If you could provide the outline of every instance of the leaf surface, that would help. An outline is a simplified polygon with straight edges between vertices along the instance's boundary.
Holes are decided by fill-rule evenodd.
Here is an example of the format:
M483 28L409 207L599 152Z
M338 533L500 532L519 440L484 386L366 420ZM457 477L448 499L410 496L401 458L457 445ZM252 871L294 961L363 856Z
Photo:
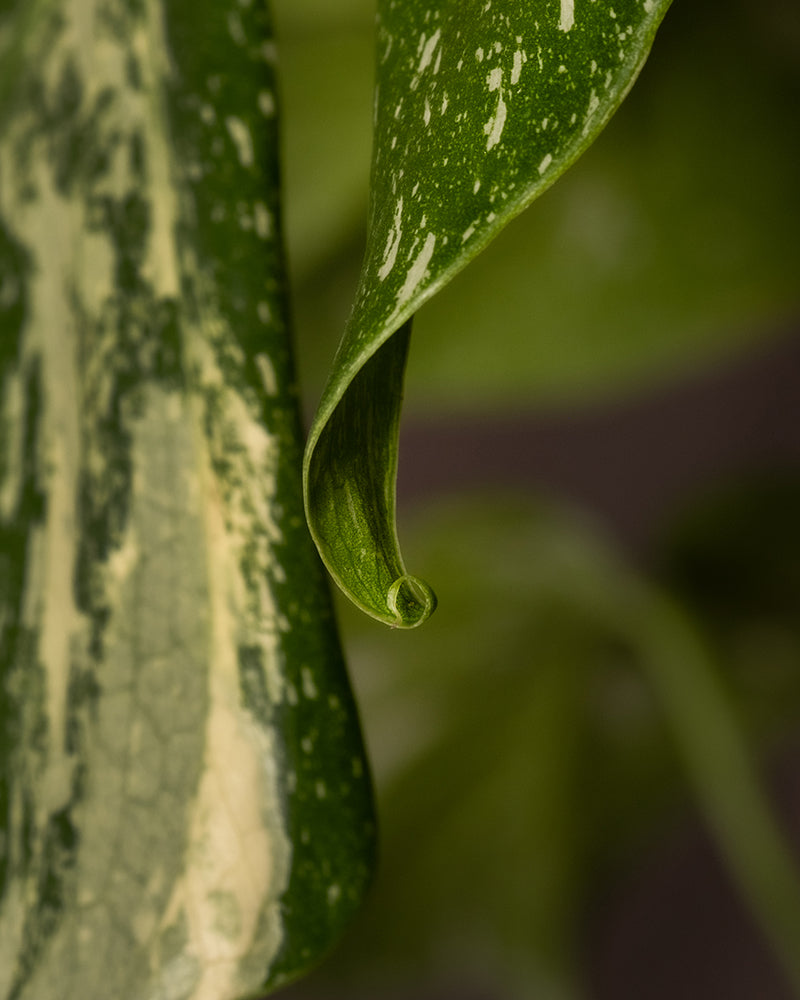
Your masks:
M488 2L465 5L451 0L432 3L384 1L379 4L375 128L367 246L354 305L309 436L304 465L305 504L312 535L335 580L354 602L377 619L394 626L415 627L428 617L437 603L430 587L406 573L395 536L394 501L398 426L411 319L417 308L471 260L508 222L557 179L598 134L623 99L643 63L670 0L630 0L612 5L595 2Z
M4 5L0 45L12 38L26 55L14 87L2 76L0 130L0 998L113 997L117 1000L239 1000L296 976L328 950L357 906L370 875L374 835L369 776L323 573L305 528L300 487L301 433L287 328L278 206L274 55L269 14L263 4L86 0Z

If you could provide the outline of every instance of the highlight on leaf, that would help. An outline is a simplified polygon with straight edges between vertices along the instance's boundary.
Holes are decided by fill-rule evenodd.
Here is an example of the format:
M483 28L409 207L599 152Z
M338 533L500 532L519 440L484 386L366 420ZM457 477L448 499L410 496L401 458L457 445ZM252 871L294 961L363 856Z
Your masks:
M337 584L358 606L380 621L405 627L417 625L433 611L434 598L393 607L389 589L405 574L396 535L394 498L402 385L412 318L417 309L485 247L506 224L552 184L593 141L621 103L642 66L670 0L623 0L614 4L509 0L489 0L466 13L461 0L379 0L374 139L367 244L354 304L309 436L304 463L305 505L312 537Z

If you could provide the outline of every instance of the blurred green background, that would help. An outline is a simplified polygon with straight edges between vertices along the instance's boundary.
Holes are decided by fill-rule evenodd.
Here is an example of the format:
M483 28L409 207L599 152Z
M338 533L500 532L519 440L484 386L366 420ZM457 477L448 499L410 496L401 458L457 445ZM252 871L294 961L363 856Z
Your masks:
M667 614L643 624L639 608L666 600L703 650L702 666L714 680L706 749L723 757L712 781L726 781L726 757L715 743L715 719L729 712L762 769L764 783L788 841L800 846L800 7L795 0L675 0L630 98L591 151L417 316L407 381L400 480L400 534L409 568L433 583L441 602L435 617L417 633L392 633L342 607L343 633L373 757L382 825L382 865L368 906L341 949L308 980L285 991L285 998L460 998L460 1000L782 1000L794 995L704 819L714 810L681 734L685 716L705 705ZM370 156L373 0L276 0L284 110L286 234L293 280L297 346L306 411L314 407L349 310L363 249ZM660 669L674 679L676 698L667 704Z

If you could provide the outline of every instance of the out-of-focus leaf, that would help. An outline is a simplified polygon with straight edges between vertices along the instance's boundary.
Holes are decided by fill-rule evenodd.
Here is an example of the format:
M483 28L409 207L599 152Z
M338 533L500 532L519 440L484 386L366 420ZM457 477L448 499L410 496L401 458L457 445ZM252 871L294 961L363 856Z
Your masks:
M785 40L800 31L800 6L778 2L698 0L672 8L639 82L598 142L577 165L470 268L424 307L415 321L415 344L408 376L408 404L427 409L522 406L533 398L562 404L631 389L743 349L755 339L780 333L800 311L800 198L795 169L800 156L800 128L787 127L800 103L800 49L792 49ZM488 336L501 342L503 349L488 355L483 348ZM770 11L787 33L783 40L770 22Z
M662 557L666 574L673 584L718 627L733 625L744 617L773 619L800 633L800 479L797 474L782 473L755 477L743 483L728 484L685 511L667 536Z
M702 618L726 662L732 684L752 728L762 741L771 742L796 735L800 716L800 520L800 479L795 475L758 476L745 482L728 484L686 510L664 540L659 559L661 570L672 589Z
M400 403L411 318L416 309L482 249L513 218L562 173L593 140L622 101L644 61L669 0L624 0L613 5L574 6L572 0L541 7L519 2L489 3L465 18L463 5L452 0L432 2L379 3L378 58L371 205L366 254L354 307L309 437L304 466L306 509L312 535L337 584L368 614L393 626L414 627L426 619L436 604L429 587L406 573L398 547L394 523L394 483Z
M350 608L344 623L376 772L383 823L383 857L373 896L328 974L309 995L329 996L335 984L349 997L373 996L399 982L414 996L434 980L484 982L488 996L580 996L577 945L583 918L598 889L632 868L685 810L691 789L725 853L752 818L734 816L740 800L746 812L755 787L744 735L737 729L737 715L752 733L752 709L741 677L698 647L693 611L676 615L665 596L622 565L590 528L571 516L525 501L499 501L442 503L407 528L413 555L432 566L450 598L412 643L388 643ZM743 866L741 841L732 868L743 885L742 867L767 870L771 894L775 890L771 833L762 859L763 838L754 840ZM781 724L788 708L774 700L768 708L772 722ZM756 791L756 829L761 837L764 805ZM791 701L793 688L787 676L782 690Z
M408 534L417 555L429 562L448 591L448 602L415 638L411 652L407 643L391 643L348 607L344 625L352 640L349 653L375 768L383 825L382 862L367 908L316 987L312 977L309 995L377 996L402 982L409 996L428 995L425 987L438 980L485 989L487 996L576 998L575 930L585 889L583 879L587 847L602 832L582 803L588 715L603 717L590 705L605 682L592 683L592 671L606 663L606 636L572 604L570 582L592 549L570 520L530 504L465 502L434 509ZM638 738L639 720L615 719L616 740L635 750L637 762L652 757ZM593 757L597 781L608 780L603 760ZM659 727L651 702L645 709L646 725ZM472 541L468 548L457 541L466 533Z
M275 4L276 28L280 52L283 153L283 195L293 280L306 281L331 251L363 226L369 172L374 58L374 3L352 0L348 3L300 3L295 0L280 0Z
M352 27L359 29L374 22L375 0L338 0L334 5L327 0L272 0L272 7L281 36L287 31L292 35L309 33L314 35L330 31L338 34Z

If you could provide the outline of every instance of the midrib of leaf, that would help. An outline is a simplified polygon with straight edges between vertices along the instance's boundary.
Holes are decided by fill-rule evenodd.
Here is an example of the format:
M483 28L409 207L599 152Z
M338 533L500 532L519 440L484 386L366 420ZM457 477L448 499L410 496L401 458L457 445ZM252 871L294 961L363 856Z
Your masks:
M402 382L412 316L419 306L464 267L510 220L551 185L590 144L620 104L642 66L670 0L628 0L614 4L487 2L466 6L456 0L431 3L384 1L379 3L375 129L367 248L353 308L309 436L304 463L305 505L312 535L334 579L355 603L377 619L394 626L413 627L424 621L436 606L430 587L405 572L394 523L394 486ZM488 351L501 351L500 333Z

